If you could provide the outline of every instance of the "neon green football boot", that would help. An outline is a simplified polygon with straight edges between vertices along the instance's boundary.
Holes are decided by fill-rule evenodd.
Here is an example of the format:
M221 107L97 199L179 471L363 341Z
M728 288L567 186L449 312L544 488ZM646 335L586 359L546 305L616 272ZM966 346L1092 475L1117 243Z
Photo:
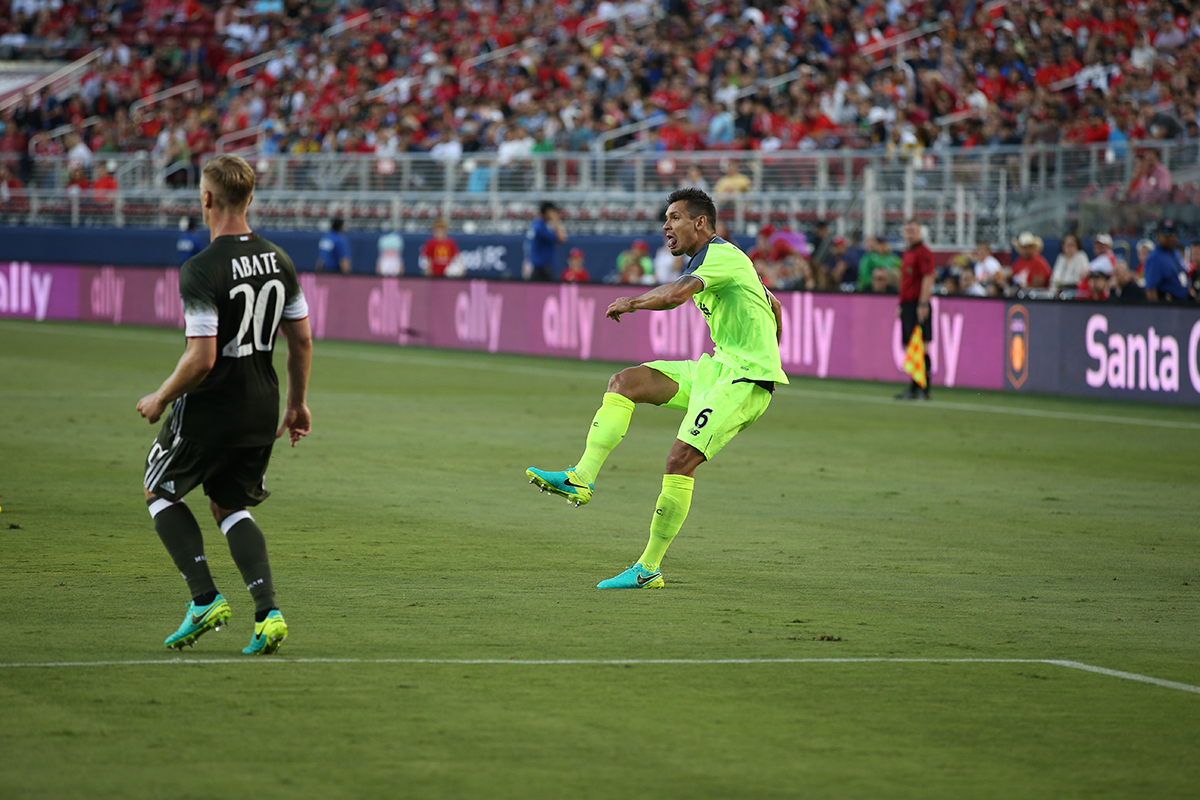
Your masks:
M594 488L594 483L587 482L580 479L573 468L565 471L554 472L533 468L528 468L525 475L530 479L530 483L537 485L543 492L547 491L565 498L576 507L586 504L590 501Z
M241 652L248 655L267 655L274 654L288 635L288 627L279 609L272 609L262 622L256 623L253 637L251 643Z
M193 646L199 637L210 630L217 630L231 618L231 608L222 595L218 594L210 604L203 606L197 606L194 601L189 604L187 613L178 630L167 638L164 643L166 648L180 650L185 646Z

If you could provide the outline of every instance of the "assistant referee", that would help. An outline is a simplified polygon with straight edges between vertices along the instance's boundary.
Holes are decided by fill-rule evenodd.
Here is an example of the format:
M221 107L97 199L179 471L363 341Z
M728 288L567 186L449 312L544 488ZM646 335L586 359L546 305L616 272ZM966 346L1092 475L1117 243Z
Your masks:
M901 341L905 346L910 341L916 324L921 326L923 339L926 344L925 353L925 370L927 385L923 388L915 380L895 398L903 400L930 400L928 385L931 374L931 363L928 344L934 339L930 308L930 302L935 276L932 252L923 240L921 225L910 219L905 221L903 231L907 249L902 257L898 314L901 321Z

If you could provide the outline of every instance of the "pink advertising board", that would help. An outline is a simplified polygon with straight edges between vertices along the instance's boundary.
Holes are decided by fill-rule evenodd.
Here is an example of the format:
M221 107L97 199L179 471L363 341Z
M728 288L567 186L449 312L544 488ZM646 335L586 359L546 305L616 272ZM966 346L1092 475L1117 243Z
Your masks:
M693 303L667 312L643 312L626 316L619 325L604 317L607 305L632 287L472 280L460 281L305 274L300 279L310 307L310 319L316 338L549 356L634 363L656 359L690 359L712 350L707 328ZM0 266L0 318L63 319L182 328L182 313L178 292L178 270L14 263ZM893 296L780 292L785 317L781 355L786 372L799 375L901 382L904 350ZM930 351L934 384L992 389L1003 388L1005 307L1002 301L935 298L932 305L936 335Z

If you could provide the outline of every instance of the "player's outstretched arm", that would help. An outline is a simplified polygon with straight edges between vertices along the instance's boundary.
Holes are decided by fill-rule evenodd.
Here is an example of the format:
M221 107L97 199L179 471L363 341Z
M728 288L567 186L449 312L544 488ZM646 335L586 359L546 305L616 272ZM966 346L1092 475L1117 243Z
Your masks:
M660 286L636 297L624 297L616 299L605 312L607 317L619 323L621 314L631 313L637 310L665 310L674 308L688 301L694 295L703 289L704 283L699 279L691 275L684 275L674 282Z
M216 337L192 337L187 339L187 344L174 371L155 392L143 397L137 404L137 411L152 424L159 420L168 404L200 385L215 365L217 354Z
M306 403L307 387L311 368L312 348L311 328L307 317L299 320L286 320L281 322L280 329L288 345L287 367L288 389L284 414L277 438L288 432L291 446L295 447L299 440L311 432L311 414Z

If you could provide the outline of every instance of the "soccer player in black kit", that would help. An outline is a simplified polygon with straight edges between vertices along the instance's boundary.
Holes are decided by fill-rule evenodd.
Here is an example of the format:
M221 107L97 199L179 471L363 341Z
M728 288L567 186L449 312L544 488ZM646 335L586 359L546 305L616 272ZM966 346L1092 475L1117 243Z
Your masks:
M181 627L164 641L167 648L181 649L230 620L230 606L216 588L207 563L201 529L183 497L200 485L256 606L254 634L243 654L273 654L288 635L287 625L276 603L265 537L248 510L268 497L263 481L275 439L288 432L292 446L311 432L311 416L305 400L313 350L307 305L292 261L282 249L250 230L246 217L255 184L255 173L243 158L222 154L209 161L202 173L200 192L204 223L209 228L211 244L182 265L179 288L184 306L186 347L174 371L157 390L138 401L137 411L153 425L173 403L147 458L144 482L145 496L157 533L188 584L192 599ZM279 417L279 386L272 359L277 332L287 340L287 397L282 422Z

